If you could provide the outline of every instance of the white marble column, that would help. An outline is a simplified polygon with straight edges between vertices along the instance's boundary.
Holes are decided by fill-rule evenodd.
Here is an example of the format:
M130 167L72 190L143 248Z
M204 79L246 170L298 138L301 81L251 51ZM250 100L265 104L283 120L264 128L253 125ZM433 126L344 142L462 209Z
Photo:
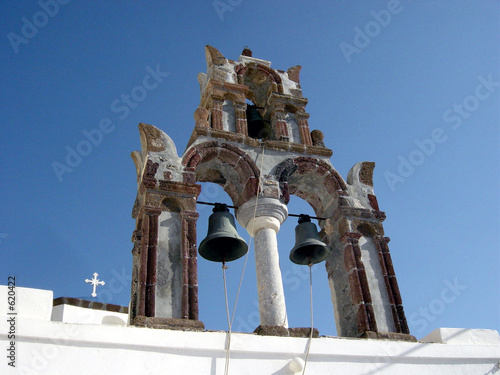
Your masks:
M279 258L276 233L278 233L280 226L285 220L288 214L286 205L282 204L278 199L270 198L259 198L258 200L254 197L238 208L237 215L237 220L242 226L246 228L250 235L254 237L254 244L256 268L259 304L260 326L280 326L288 328L288 325L282 278L279 263Z

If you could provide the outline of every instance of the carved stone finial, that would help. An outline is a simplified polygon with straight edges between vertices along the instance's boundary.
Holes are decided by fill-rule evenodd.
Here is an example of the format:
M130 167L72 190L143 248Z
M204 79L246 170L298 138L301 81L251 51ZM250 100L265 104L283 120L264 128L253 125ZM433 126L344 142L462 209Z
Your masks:
M198 126L205 127L209 127L208 119L209 115L209 111L205 108L201 107L198 107L194 112L195 125Z
M206 55L207 64L210 66L211 65L224 65L227 61L227 59L215 48L211 46L207 45L206 45L205 49Z
M245 46L241 54L241 55L245 56L252 57L252 51L247 47L249 46Z
M353 185L361 183L371 187L373 187L373 173L375 166L375 162L371 162L363 161L365 162L360 162L354 165L348 173L347 182L349 185Z
M298 65L291 67L287 70L288 78L293 81L297 83L300 83L300 77L299 77L302 66Z
M311 132L311 136L314 147L315 146L325 147L323 140L324 140L324 134L319 130L314 130Z

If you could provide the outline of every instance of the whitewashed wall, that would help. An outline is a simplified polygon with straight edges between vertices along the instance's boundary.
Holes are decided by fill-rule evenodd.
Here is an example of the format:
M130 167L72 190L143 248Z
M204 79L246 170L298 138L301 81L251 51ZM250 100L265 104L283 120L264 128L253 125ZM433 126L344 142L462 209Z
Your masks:
M226 332L185 332L101 324L81 324L50 321L46 313L24 317L21 310L29 311L30 302L24 298L17 319L16 356L16 368L10 368L4 355L0 362L0 374L7 374L185 374L223 374L226 354L224 349L227 336ZM313 339L306 374L433 374L500 374L500 338L495 330L479 330L439 329L417 343L326 337ZM233 333L231 342L230 374L273 374L278 375L295 374L292 368L299 369L305 352L308 339L259 336ZM8 345L7 333L6 304L1 302L0 341L3 349ZM0 287L1 294L6 296L6 287ZM30 293L38 300L43 297L36 293ZM45 299L52 298L44 290Z

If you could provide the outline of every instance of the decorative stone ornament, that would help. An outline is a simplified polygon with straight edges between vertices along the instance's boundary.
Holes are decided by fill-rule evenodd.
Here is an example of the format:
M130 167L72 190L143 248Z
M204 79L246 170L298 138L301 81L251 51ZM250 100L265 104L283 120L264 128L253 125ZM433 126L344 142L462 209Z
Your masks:
M259 301L260 325L256 331L263 334L288 334L297 330L288 326L276 234L287 218L287 205L292 194L310 203L317 217L321 217L319 239L327 247L326 272L330 284L335 320L339 336L354 337L388 337L414 341L409 331L382 223L386 215L379 209L372 183L374 163L362 162L355 165L344 180L330 162L331 150L325 147L323 132L309 129L309 115L305 110L308 100L303 97L299 78L301 66L294 66L285 71L271 68L271 62L255 58L248 48L236 61L226 59L215 47L205 46L207 71L198 75L201 97L199 106L194 112L194 128L186 149L180 157L172 140L162 131L150 125L139 124L142 150L132 153L137 172L138 191L132 214L137 221L133 237L133 271L130 316L131 324L160 328L203 329L203 324L198 321L196 202L201 190L200 182L215 182L224 189L235 207L237 220L254 237ZM265 138L251 137L247 115L248 101L258 107L259 116L269 125Z

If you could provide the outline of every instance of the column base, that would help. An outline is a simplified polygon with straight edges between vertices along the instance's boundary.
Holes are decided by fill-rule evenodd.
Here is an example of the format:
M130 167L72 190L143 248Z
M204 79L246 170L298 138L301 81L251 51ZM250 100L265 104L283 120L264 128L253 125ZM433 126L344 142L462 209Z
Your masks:
M413 335L409 334L400 333L392 332L380 332L366 331L362 333L361 333L359 337L359 338L376 339L383 340L404 341L413 342L417 342L417 340Z
M296 337L309 338L311 334L311 328L309 327L296 327L294 328L288 328L289 333L290 337ZM318 338L319 336L319 330L315 328L313 328L313 332L312 337L314 338Z
M259 325L254 331L255 334L269 336L295 337L309 338L311 333L311 327L302 327L286 328L281 326L267 325ZM319 330L313 327L313 338L319 338Z
M286 337L290 336L288 328L282 327L284 326L266 325L259 325L253 332L259 335L272 336L282 336Z
M184 331L204 331L205 328L203 322L197 320L185 319L163 318L156 317L136 316L134 320L132 325L139 327L159 329L181 330Z

